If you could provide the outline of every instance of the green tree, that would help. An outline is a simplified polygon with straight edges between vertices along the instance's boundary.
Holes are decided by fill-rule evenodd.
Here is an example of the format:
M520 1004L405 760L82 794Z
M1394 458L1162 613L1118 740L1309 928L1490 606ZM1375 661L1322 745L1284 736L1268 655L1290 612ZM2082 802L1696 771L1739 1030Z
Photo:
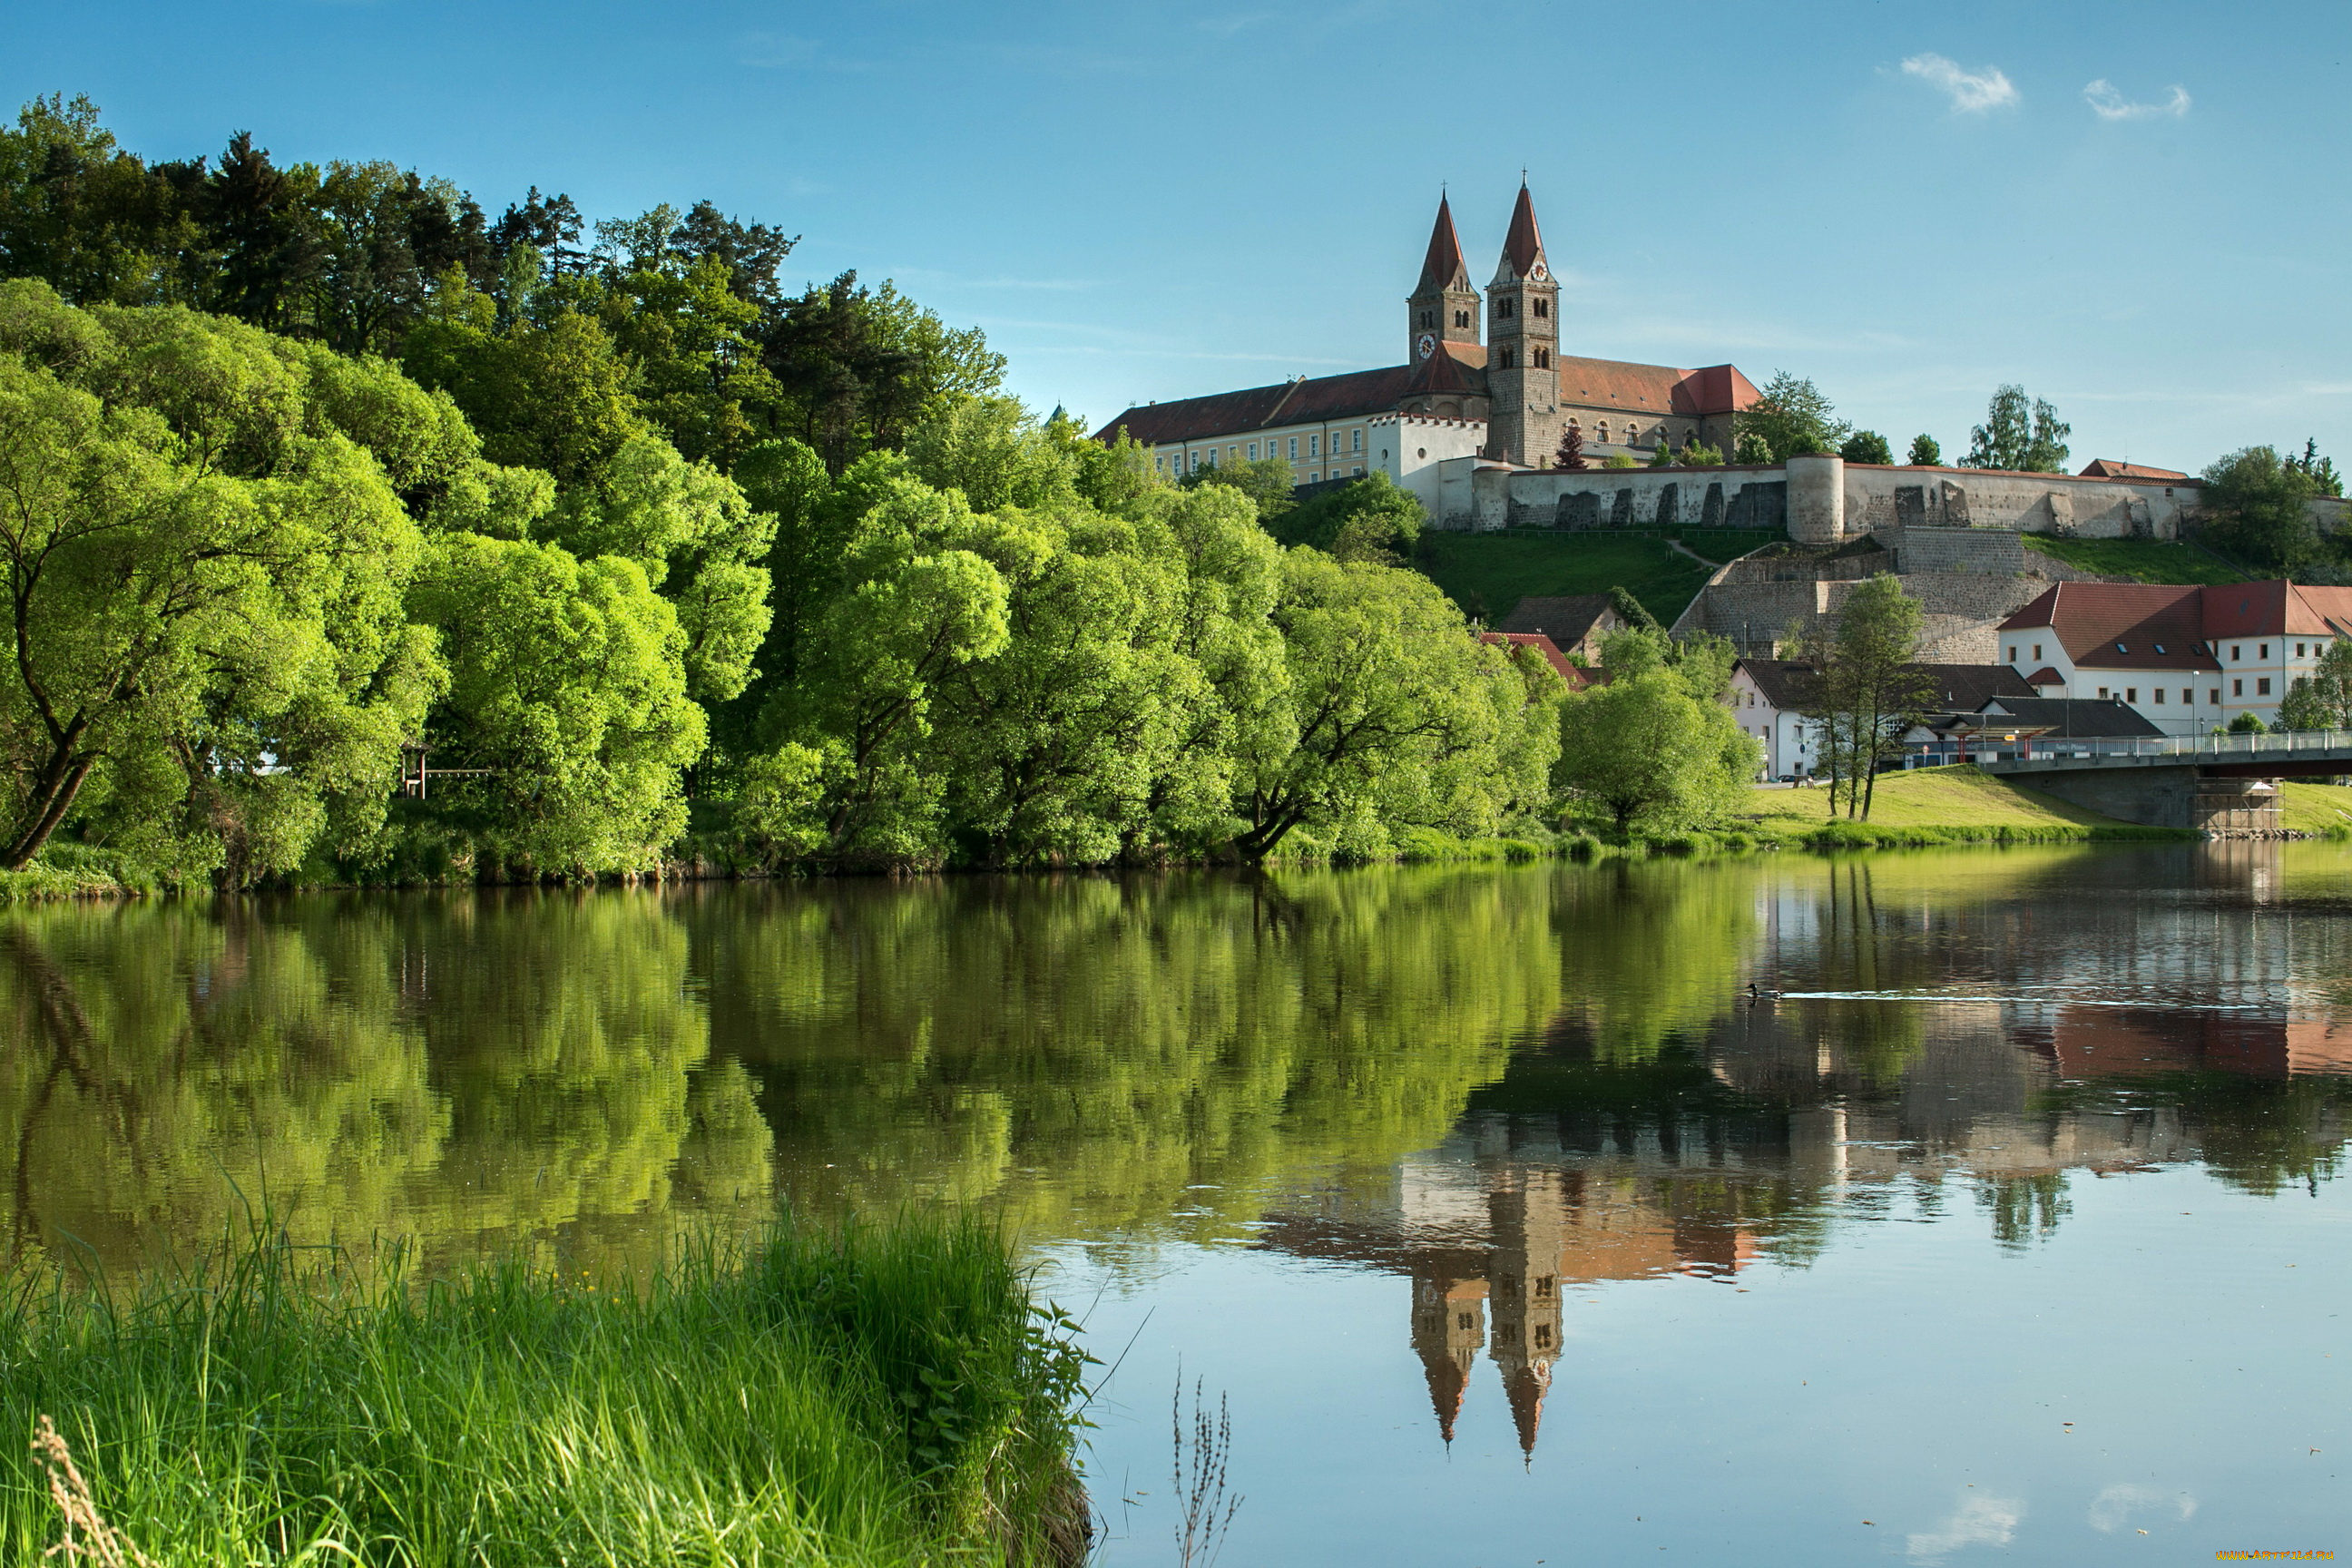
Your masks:
M1238 747L1235 808L1244 824L1233 845L1246 860L1262 860L1303 824L1335 827L1355 819L1370 833L1415 826L1473 833L1491 830L1503 813L1539 804L1550 759L1542 746L1517 747L1504 726L1528 722L1521 680L1501 650L1478 643L1441 590L1421 574L1360 561L1340 562L1312 549L1292 549L1283 559L1284 589L1272 617L1282 635L1288 679L1284 724L1257 728Z
M1342 560L1396 564L1410 555L1427 521L1419 499L1378 471L1320 493L1309 500L1276 515L1270 531L1282 543L1308 546Z
M2227 732L2235 733L2262 734L2269 731L2270 728L2254 712L2242 712L2232 719L2227 728Z
M1909 465L1919 467L1940 467L1942 460L1940 447L1934 437L1924 433L1912 438L1906 459Z
M1236 489L1248 497L1256 510L1259 521L1270 528L1297 505L1291 464L1283 458L1269 457L1225 465L1208 464L1186 473L1177 483L1183 488L1195 488L1203 484L1219 484Z
M1696 698L1679 672L1662 664L1627 674L1612 669L1610 682L1570 696L1561 709L1559 751L1552 775L1559 790L1599 805L1621 837L1635 829L1669 830L1713 821L1735 807L1761 763L1758 742L1740 732L1727 707ZM1632 667L1639 664L1631 655L1643 636L1635 632L1610 650Z
M1725 460L1724 453L1719 449L1703 443L1694 432L1686 440L1677 460L1682 467L1706 467L1721 466Z
M1866 820L1872 805L1876 773L1883 765L1902 756L1903 736L1918 721L1934 695L1933 681L1915 662L1923 614L1918 601L1904 594L1899 578L1884 573L1857 585L1840 607L1833 630L1812 637L1808 651L1817 673L1804 714L1824 726L1823 753L1832 765L1831 812L1834 816L1842 792L1848 816Z
M2053 406L2041 399L2029 400L2021 385L2000 385L1989 402L1987 423L1973 427L1971 445L1960 466L1971 468L2028 472L2063 473L2068 456L2066 441L2072 427L2057 418Z
M1848 463L1890 466L1894 460L1890 446L1884 436L1874 431L1856 430L1847 437L1839 449L1841 457Z
M78 811L189 870L220 870L232 884L296 865L338 810L362 826L380 816L402 741L414 731L441 678L430 638L404 623L399 596L421 553L421 536L372 455L329 423L308 395L301 360L257 331L181 310L76 312L40 282L0 283L0 583L5 585L14 659L0 695L0 746L9 761L0 866L20 870Z
M2290 456L2286 461L2313 480L2315 494L2341 500L2343 494L2342 480L2331 459L2317 453L2315 438L2307 438L2305 447L2301 456Z
M591 481L628 439L647 430L635 395L639 375L595 318L574 309L551 308L545 321L523 315L500 330L496 302L454 271L442 277L431 313L408 332L402 353L403 367L421 384L447 391L481 437L485 457L499 464L543 469L566 488Z
M2296 679L2281 706L2278 728L2296 730L2352 730L2352 639L2338 637L2331 640L2319 658L2310 677Z
M637 562L612 554L583 562L560 547L460 533L440 536L409 595L411 614L439 633L453 677L450 694L427 730L437 766L488 771L446 787L460 799L493 807L496 844L519 869L572 874L650 869L686 825L680 772L702 753L706 717L688 697L688 637Z
M825 286L812 289L764 317L759 331L762 363L786 396L785 407L772 434L795 436L819 453L831 473L839 474L869 449L896 449L914 425L943 412L961 398L993 394L1001 384L1004 359L988 349L978 329L951 329L886 284L877 291L861 286L855 272L845 272Z
M960 491L938 492L910 478L892 481L842 553L841 588L824 605L803 638L798 681L771 691L761 722L770 744L803 744L825 757L825 858L836 865L933 865L944 856L943 779L928 751L941 689L971 663L996 657L1008 641L1006 583L994 563L972 551L973 518Z
M1851 428L1835 416L1834 407L1810 380L1779 370L1748 407L1735 416L1734 425L1739 461L1779 464L1796 455L1836 452Z
M2249 447L2218 459L2203 472L2198 503L2204 531L2216 542L2254 565L2292 574L2308 563L2319 549L2318 533L2307 503L2317 491L2315 477L2283 458L2273 447Z

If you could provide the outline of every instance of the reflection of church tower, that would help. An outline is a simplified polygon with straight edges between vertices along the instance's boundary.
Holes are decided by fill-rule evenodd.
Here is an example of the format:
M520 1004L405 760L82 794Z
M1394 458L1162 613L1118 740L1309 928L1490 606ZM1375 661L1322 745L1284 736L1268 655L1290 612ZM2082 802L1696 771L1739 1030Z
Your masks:
M1503 1380L1523 1454L1531 1455L1537 1441L1543 1400L1559 1352L1560 1323L1559 1277L1565 1236L1565 1198L1558 1170L1522 1167L1497 1183L1489 1198L1494 1249L1489 1273L1494 1321L1490 1352Z
M1422 1360L1444 1440L1450 1444L1466 1386L1484 1337L1485 1282L1454 1279L1416 1270L1413 1281L1412 1345Z

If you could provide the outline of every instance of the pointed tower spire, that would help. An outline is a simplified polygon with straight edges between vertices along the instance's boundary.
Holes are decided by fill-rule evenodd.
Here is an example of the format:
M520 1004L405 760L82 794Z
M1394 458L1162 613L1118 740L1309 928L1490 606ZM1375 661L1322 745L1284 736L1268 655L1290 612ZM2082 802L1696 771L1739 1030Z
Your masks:
M1449 198L1442 195L1422 272L1415 291L1415 295L1467 289L1466 266L1450 209Z
M1534 213L1529 191L1523 179L1511 218L1504 247L1503 258L1514 278L1525 279L1532 273L1538 262L1544 259L1542 240Z
M1408 364L1418 365L1440 354L1444 343L1475 344L1479 340L1479 295L1470 279L1447 197L1442 195L1419 279L1408 301Z

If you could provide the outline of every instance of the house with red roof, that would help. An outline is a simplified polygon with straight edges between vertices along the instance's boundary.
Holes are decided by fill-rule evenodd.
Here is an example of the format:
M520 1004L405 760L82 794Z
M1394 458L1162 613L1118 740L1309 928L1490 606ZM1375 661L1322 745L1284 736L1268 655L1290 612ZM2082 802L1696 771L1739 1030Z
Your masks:
M2269 725L2295 679L2312 674L2319 658L2337 637L2352 637L2352 589L2271 581L2201 586L2079 582L2059 582L1999 625L1997 635L2002 661L2043 697L2118 700L2138 711L2169 735L2202 734L2250 712Z

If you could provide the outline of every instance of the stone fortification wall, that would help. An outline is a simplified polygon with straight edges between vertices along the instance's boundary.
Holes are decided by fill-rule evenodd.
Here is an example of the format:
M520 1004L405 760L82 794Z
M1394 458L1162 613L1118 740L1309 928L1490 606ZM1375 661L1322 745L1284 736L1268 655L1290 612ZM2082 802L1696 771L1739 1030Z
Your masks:
M2024 548L2018 535L2007 531L1916 527L1882 530L1864 542L1829 549L1775 544L1720 567L1672 627L1677 635L1706 631L1727 637L1750 654L1766 655L1774 641L1818 629L1832 621L1857 584L1877 574L1893 573L1909 595L1921 600L1924 615L1922 658L1939 662L1992 662L1997 642L1993 627L2058 581L2101 581L2098 575Z
M2086 537L2174 539L2194 510L2199 489L2193 481L2167 483L1958 468L1847 465L1834 457L1792 458L1788 466L1652 469L1527 469L1485 459L1459 458L1440 464L1426 499L1433 526L1451 529L1531 527L1571 530L1670 526L1787 527L1799 541L1825 544L1882 529L1919 527L2042 531ZM2337 527L2344 508L2338 503L2318 507L2324 527Z

